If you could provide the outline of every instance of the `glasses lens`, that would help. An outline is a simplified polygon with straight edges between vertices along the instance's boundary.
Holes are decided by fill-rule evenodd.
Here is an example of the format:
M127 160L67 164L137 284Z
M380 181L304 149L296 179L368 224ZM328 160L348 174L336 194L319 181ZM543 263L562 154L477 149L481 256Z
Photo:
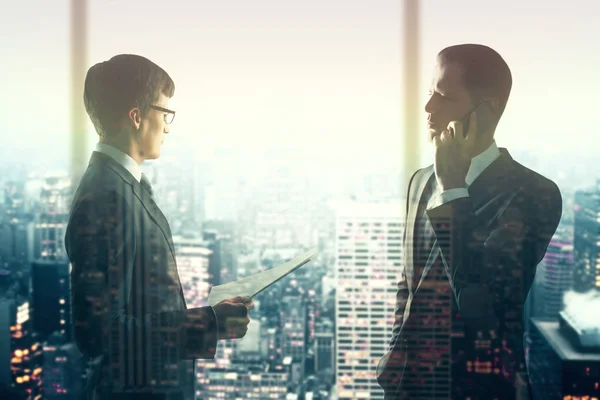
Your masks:
M167 113L165 116L165 122L168 124L172 123L174 119L175 115L176 114L171 113Z

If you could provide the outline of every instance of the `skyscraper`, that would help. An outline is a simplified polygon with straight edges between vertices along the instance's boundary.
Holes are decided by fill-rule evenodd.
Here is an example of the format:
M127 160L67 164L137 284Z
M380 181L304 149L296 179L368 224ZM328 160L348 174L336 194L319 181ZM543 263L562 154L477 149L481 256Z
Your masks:
M315 364L314 369L317 374L321 374L328 370L332 372L334 368L334 351L335 347L334 336L334 324L329 319L322 319L316 326L316 335L314 345L314 362Z
M66 342L72 341L73 335L72 329L71 306L70 283L70 266L68 261L61 261L39 260L32 263L31 276L31 296L33 309L32 316L34 329L40 336L41 340L46 340L51 334L55 332L64 337Z
M33 331L30 316L29 302L20 296L15 295L14 290L9 290L0 296L0 390L10 390L27 399L42 399L42 348Z
M541 275L540 282L541 296L535 300L540 302L538 309L541 313L535 317L542 317L554 320L558 319L558 313L564 308L563 299L565 292L571 288L572 283L573 261L573 241L568 232L563 228L557 232L549 244L546 254L542 262L538 267L537 273Z
M173 239L175 247L178 271L183 290L187 308L200 307L205 306L205 300L208 296L210 288L209 260L212 252L208 247L206 242L200 237L191 237L175 236ZM187 371L183 372L184 377L192 377L196 391L201 390L205 379L205 371L206 365L205 361L197 360L194 364L194 371Z
M336 384L339 399L353 399L360 398L383 399L383 391L377 383L375 374L378 362L385 352L390 338L395 304L396 286L401 270L401 248L403 228L403 215L404 205L399 200L398 203L377 204L373 203L353 203L341 204L336 207L336 255L335 278L337 285L336 312L337 317L335 334L336 344Z
M81 355L76 347L75 343L66 343L64 337L59 332L55 332L43 343L44 362L42 379L43 383L44 399L52 400L65 399L74 399L80 394L83 389Z
M36 227L38 232L39 241L36 247L34 257L50 260L66 260L66 253L64 243L64 239L68 220L72 186L70 179L65 176L49 176L45 178L41 193L40 205L41 207L41 213Z
M285 358L288 357L291 359L291 379L295 385L299 384L304 379L305 365L306 339L305 335L306 321L304 302L300 293L287 295L282 296L281 305L280 327L282 356Z
M598 180L596 188L584 191L578 191L575 193L574 216L574 257L578 264L575 272L573 289L580 292L584 292L593 288L600 289L600 205L600 180Z
M533 327L530 360L530 377L535 398L547 400L569 400L580 399L597 400L600 396L600 354L597 350L593 351L585 351L577 346L577 335L568 335L568 322L562 319L554 322L533 319L532 323Z

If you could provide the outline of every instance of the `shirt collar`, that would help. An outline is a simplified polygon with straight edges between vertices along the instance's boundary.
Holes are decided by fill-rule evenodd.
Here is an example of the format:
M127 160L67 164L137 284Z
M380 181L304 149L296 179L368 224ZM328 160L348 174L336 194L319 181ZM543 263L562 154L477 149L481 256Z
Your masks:
M471 185L479 175L501 155L496 143L494 139L492 143L485 151L472 158L471 162L465 181L469 185Z
M108 145L104 143L98 142L96 145L96 151L104 154L110 157L123 166L126 170L132 174L135 179L139 182L141 181L142 172L140 167L134 159L127 154L116 148L112 146Z

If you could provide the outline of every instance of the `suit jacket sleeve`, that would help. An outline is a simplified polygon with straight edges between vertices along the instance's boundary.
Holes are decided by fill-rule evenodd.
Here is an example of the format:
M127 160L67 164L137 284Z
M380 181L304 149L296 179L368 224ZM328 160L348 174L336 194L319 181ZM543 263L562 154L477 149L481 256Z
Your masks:
M186 309L134 316L128 309L129 299L122 294L132 292L123 288L132 272L137 245L132 211L124 199L115 192L90 195L74 205L65 238L68 254L72 265L71 276L71 291L75 340L81 352L90 358L108 353L109 336L119 332L120 343L125 343L129 350L122 348L118 351L126 353L128 359L142 360L151 357L137 346L135 334L148 330L157 332L174 331L176 340L158 340L151 347L155 352L157 344L161 354L168 354L179 359L214 358L217 338L215 315L209 307ZM119 290L113 290L117 282Z
M491 287L496 280L496 274L503 273L513 281L518 280L522 285L519 293L512 291L509 295L514 299L525 300L534 278L537 265L543 258L549 243L559 223L562 212L562 198L558 188L553 182L528 190L522 186L516 189L505 202L496 217L495 222L487 226L481 223L477 223L472 201L470 197L459 198L426 211L428 217L441 249L443 259L449 271L450 279L456 302L462 315L466 318L479 318L489 315L492 303Z

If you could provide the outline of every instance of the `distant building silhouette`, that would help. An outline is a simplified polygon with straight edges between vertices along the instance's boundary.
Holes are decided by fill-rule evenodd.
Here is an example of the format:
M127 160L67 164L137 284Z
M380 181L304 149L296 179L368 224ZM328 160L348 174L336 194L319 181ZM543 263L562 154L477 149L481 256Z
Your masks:
M532 342L530 354L530 376L535 399L552 400L596 399L600 398L600 348L591 348L583 349L578 345L579 329L561 315L560 322L552 322L537 320L532 321L533 329L531 337ZM594 334L599 335L599 331Z

